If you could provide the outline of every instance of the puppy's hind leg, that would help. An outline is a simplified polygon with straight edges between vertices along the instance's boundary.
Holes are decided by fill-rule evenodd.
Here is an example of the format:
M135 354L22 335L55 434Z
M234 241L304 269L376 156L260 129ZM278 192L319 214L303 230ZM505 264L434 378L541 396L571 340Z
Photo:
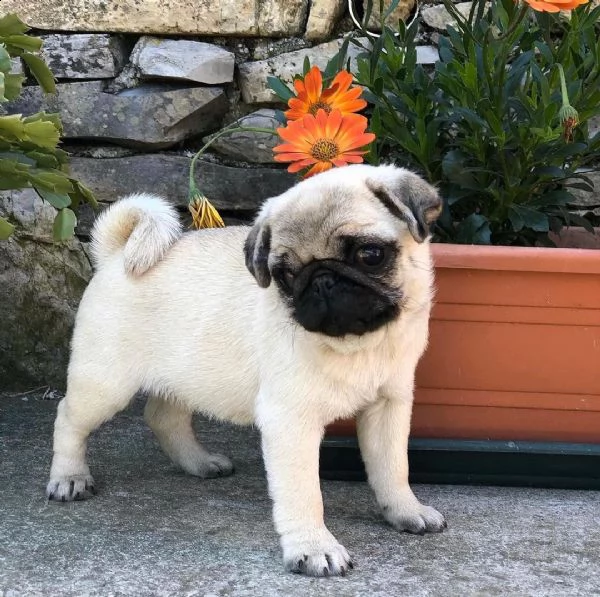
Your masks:
M93 479L86 461L87 441L90 433L127 406L137 389L125 378L119 384L115 376L109 381L78 372L76 376L69 375L67 393L58 406L54 430L54 451L49 481L46 492L49 499L60 501L68 501L84 499L95 492Z
M173 401L151 396L146 405L144 416L146 421L155 434L162 448L169 457L185 471L190 474L204 478L212 478L230 475L233 471L233 465L227 457L219 454L212 454L205 450L198 441L192 427L192 414L188 409Z

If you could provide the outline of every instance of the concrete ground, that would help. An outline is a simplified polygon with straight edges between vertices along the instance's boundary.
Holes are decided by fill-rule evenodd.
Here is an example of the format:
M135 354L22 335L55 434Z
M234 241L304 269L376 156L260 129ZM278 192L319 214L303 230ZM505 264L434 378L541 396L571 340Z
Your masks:
M210 449L232 455L238 471L230 478L202 481L179 472L162 453L141 418L140 402L96 433L90 444L90 464L100 492L92 500L67 504L46 502L44 492L51 455L52 426L57 400L41 400L39 393L22 396L0 396L0 596L229 596L434 596L600 596L600 496L599 492L452 486L414 486L418 497L445 513L450 527L441 535L421 537L398 533L384 523L375 510L373 497L366 483L323 482L323 488L328 526L354 557L356 568L345 578L312 579L283 572L277 538L273 528L257 432L199 420L196 427Z

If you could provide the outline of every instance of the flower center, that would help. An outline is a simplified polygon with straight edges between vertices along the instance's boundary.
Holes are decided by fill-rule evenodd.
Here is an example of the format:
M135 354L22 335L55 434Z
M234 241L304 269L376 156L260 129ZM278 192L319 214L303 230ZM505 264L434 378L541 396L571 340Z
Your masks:
M316 159L320 161L328 161L338 156L339 152L338 146L335 142L330 139L318 139L313 145L311 151L311 155Z
M328 115L331 111L331 107L328 103L319 101L315 103L311 104L308 110L309 113L314 116L316 115L318 110L323 109Z

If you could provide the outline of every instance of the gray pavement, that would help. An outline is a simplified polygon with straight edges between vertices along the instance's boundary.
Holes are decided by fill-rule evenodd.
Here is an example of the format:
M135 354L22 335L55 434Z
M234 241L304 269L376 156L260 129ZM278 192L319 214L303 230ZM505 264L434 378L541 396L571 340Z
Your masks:
M417 496L445 513L450 527L443 535L419 537L395 532L377 515L372 494L365 483L322 482L328 526L354 557L356 568L345 578L311 579L284 572L273 527L257 432L198 419L197 429L208 448L232 456L237 470L231 478L202 481L181 473L165 457L142 420L140 401L96 433L90 444L90 464L100 493L89 501L66 504L48 503L43 495L51 456L51 439L56 400L40 400L40 393L23 396L0 395L0 597L27 596L280 596L511 596L600 596L600 492L511 488L416 485Z

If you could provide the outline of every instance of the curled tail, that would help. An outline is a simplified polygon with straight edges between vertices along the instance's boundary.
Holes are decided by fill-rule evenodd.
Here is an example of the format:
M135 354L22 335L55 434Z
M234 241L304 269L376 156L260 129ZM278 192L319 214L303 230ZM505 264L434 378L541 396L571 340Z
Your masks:
M94 264L98 270L117 253L122 252L124 268L127 273L133 275L140 275L160 261L166 252L181 235L181 227L175 208L159 197L148 194L136 194L127 197L116 202L99 216L95 223L91 236L91 248Z

